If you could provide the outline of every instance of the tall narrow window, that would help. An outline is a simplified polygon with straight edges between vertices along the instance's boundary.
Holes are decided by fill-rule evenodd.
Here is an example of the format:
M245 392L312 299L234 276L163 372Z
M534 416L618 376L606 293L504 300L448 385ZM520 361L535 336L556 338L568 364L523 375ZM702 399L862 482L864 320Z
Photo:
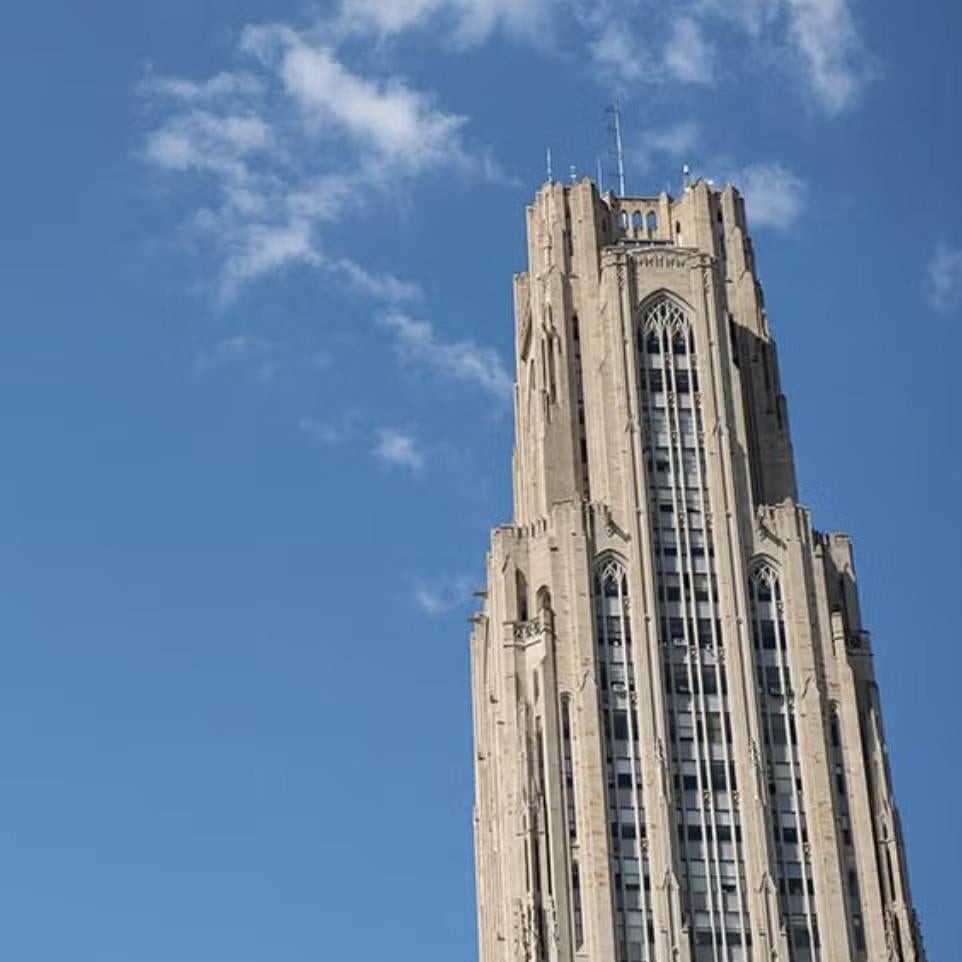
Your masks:
M572 890L574 933L576 951L583 949L584 939L583 911L580 878L580 871L578 862L574 861L572 865Z
M684 307L672 297L663 294L648 302L642 311L638 333L638 377L649 495L649 509L671 753L678 854L687 924L692 933L692 956L695 962L746 962L749 956L750 931L740 817L735 804L736 783L731 740L731 723L717 584L697 346L692 325Z
M571 348L575 377L575 385L578 423L579 446L581 473L581 490L583 498L590 499L590 480L585 409L585 398L582 363L581 340L578 316L573 314L571 324L572 339Z
M797 734L797 722L782 590L778 573L772 565L763 563L754 567L749 576L749 596L758 705L763 728L764 750L771 809L780 901L783 920L794 934L789 946L790 962L817 962L819 955L818 925L815 908L813 871L809 856L807 819Z
M577 844L578 838L577 815L572 738L571 697L570 693L563 693L560 700L561 712L562 746L565 792L566 815L568 827L569 839L572 845Z
M653 929L651 922L650 881L642 784L642 748L636 702L633 642L628 609L628 587L624 566L616 559L608 556L597 565L594 582L595 633L597 641L597 669L600 691L601 726L604 738L611 877L616 915L616 930L619 962L654 962Z

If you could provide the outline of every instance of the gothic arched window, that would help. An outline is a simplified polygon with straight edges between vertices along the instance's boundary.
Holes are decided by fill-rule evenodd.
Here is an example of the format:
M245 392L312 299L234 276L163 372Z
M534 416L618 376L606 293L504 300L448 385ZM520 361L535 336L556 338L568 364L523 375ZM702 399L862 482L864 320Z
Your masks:
M776 564L761 559L750 570L748 582L749 605L759 713L762 724L765 764L771 808L779 814L773 830L782 915L792 919L793 962L816 962L819 955L818 926L815 904L813 868L804 843L809 834L803 787L793 680L790 663L791 646L788 639L780 573Z
M608 796L610 873L618 914L618 958L627 962L652 962L654 955L651 934L650 878L646 844L647 837L642 789L642 744L636 700L634 662L627 573L623 561L612 555L602 556L595 567L593 588L595 616L596 668Z
M715 555L712 501L708 481L708 456L693 316L680 299L662 291L640 305L637 334L637 374L656 603L672 777L676 788L673 800L679 833L675 846L686 902L694 908L691 919L691 958L696 962L749 962L751 926L744 891L746 876L743 843L738 831L734 800L738 785L733 759L731 710ZM717 858L704 844L706 831L718 844ZM726 946L724 957L718 953L718 946Z

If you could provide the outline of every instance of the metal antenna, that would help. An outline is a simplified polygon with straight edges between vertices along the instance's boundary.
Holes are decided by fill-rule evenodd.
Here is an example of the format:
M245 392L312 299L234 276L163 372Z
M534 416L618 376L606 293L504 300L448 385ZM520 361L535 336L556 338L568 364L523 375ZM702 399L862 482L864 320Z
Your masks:
M597 177L597 187L599 194L604 192L602 163L600 157L596 157Z
M624 197L626 192L625 183L625 175L624 154L621 124L621 113L620 106L617 101L607 110L612 116L612 124L610 129L614 136L619 195Z
M546 155L547 177L548 182L551 182L553 178L552 173L552 154L550 146L546 150Z

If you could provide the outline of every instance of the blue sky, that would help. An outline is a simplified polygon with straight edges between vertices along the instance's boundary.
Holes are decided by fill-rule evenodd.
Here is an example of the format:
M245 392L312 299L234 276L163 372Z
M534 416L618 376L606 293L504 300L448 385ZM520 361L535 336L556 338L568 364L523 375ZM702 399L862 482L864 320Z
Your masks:
M962 852L953 803L961 787L954 707L962 669L952 608L962 527L958 373L962 311L962 212L958 184L961 8L944 0L916 6L887 0L553 0L348 0L336 5L240 0L38 1L9 8L1 37L0 432L0 639L0 957L18 962L274 962L474 959L467 622L490 527L510 515L511 272L524 268L523 208L541 180L549 144L557 176L608 169L605 107L616 95L623 103L630 191L677 187L683 162L719 181L734 177L746 193L790 406L803 495L819 526L855 536L866 624L872 630L916 896L932 960L954 958L955 864Z

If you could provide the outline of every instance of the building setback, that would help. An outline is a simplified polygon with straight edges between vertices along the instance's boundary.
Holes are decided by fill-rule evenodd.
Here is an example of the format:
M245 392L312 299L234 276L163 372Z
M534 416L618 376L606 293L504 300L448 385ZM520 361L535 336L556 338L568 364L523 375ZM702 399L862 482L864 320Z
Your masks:
M493 531L483 610L475 616L471 641L476 767L475 833L481 962L921 962L925 956L911 901L898 815L893 798L869 636L862 626L851 543L845 535L816 532L798 497L786 406L740 194L695 181L679 197L617 197L586 180L574 184L546 183L527 212L529 270L514 279L517 381L513 522Z

